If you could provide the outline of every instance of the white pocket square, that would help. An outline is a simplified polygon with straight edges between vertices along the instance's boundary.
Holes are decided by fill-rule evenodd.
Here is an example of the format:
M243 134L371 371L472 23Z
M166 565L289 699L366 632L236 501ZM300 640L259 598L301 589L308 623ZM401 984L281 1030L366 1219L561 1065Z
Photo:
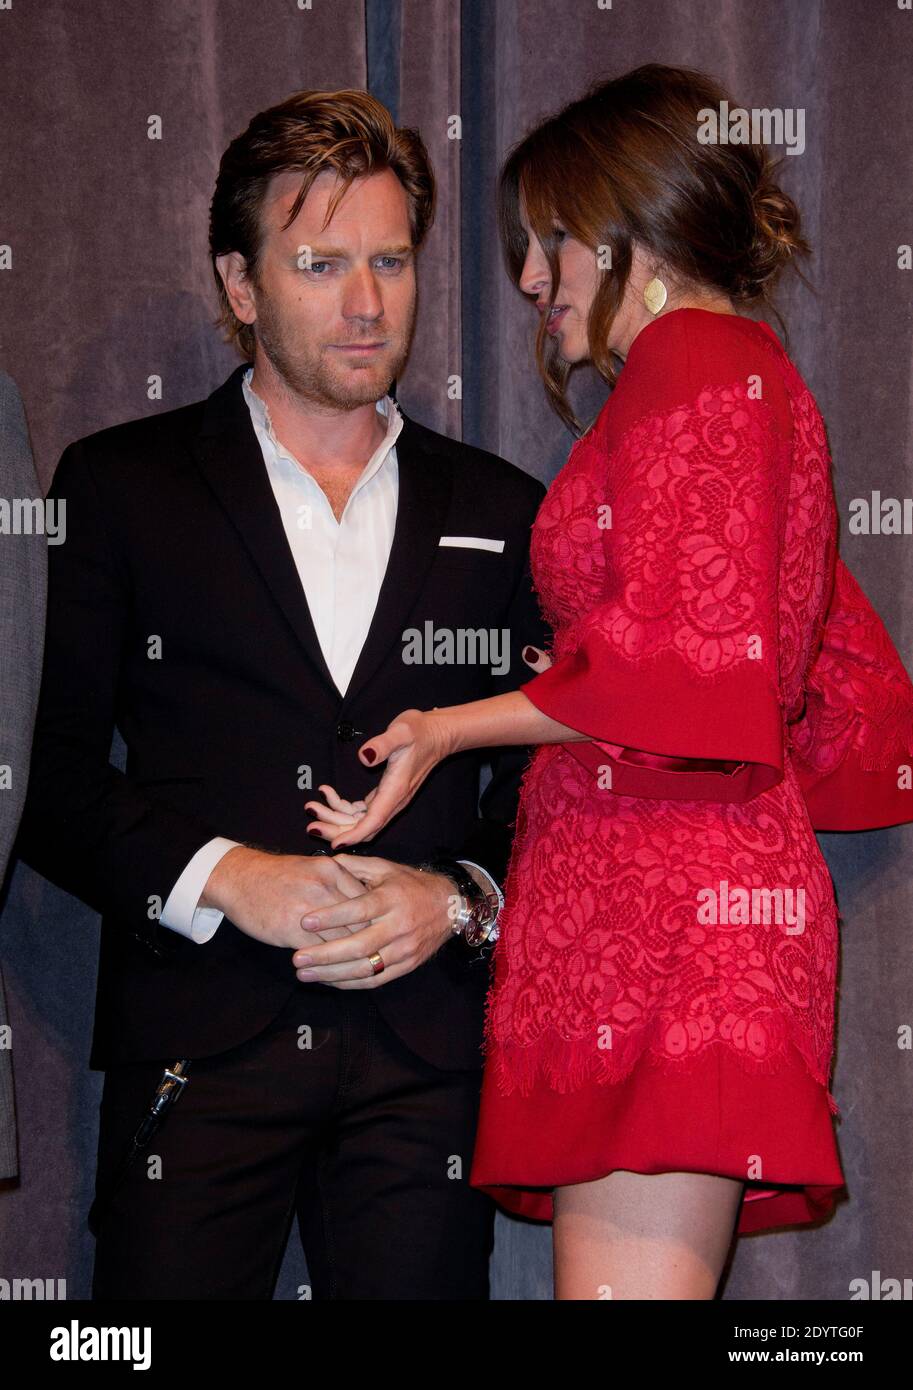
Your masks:
M505 540L501 540L468 536L441 536L439 546L444 546L477 549L500 553L504 551Z

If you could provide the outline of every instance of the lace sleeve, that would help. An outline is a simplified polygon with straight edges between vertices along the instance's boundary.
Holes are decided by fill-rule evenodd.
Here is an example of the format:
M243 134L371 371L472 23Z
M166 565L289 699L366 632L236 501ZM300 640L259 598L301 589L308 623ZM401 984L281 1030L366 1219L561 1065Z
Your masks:
M787 729L795 765L814 829L832 831L870 829L913 820L911 773L913 766L913 685L882 622L850 571L838 556L832 593L820 644L807 676L805 708L800 718Z
M777 578L789 484L790 444L768 403L750 397L742 381L702 389L690 403L641 417L605 454L605 488L612 524L600 533L606 562L603 599L571 627L551 668L520 687L538 709L592 739L564 746L593 770L611 766L611 790L627 795L743 802L778 782L783 774L783 715L778 689Z

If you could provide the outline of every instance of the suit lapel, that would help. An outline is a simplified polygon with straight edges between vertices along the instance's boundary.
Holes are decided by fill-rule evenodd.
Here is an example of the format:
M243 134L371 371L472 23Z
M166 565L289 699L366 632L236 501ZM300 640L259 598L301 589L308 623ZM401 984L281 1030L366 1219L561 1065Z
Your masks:
M324 658L240 384L246 367L242 365L206 400L202 427L192 446L195 459L212 491L232 521L297 640L337 704L342 699ZM372 622L343 701L348 704L364 687L387 658L402 651L402 634L437 551L449 503L452 484L450 467L428 449L421 429L400 408L404 424L395 445L398 469L398 506L392 547Z
M345 696L348 705L375 675L383 662L392 656L399 661L402 651L402 634L421 591L438 548L448 510L452 488L450 466L428 449L422 430L399 407L404 424L395 445L398 468L398 502L393 543L374 615Z
M311 663L338 703L340 696L324 658L259 445L240 385L246 366L242 365L206 400L202 430L191 447L205 479L236 528L274 598Z

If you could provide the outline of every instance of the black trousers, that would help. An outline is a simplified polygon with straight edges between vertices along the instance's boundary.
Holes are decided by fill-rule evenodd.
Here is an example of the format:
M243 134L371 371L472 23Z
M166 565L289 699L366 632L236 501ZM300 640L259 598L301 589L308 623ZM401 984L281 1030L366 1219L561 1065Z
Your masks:
M477 1119L482 1071L441 1071L412 1053L380 1016L371 991L319 991L300 983L288 1005L263 1033L228 1052L191 1062L188 1085L108 1206L97 1235L93 1299L271 1299L293 1218L296 1214L311 1283L298 1296L318 1299L487 1299L488 1263L493 1241L494 1203L468 1183ZM150 1100L168 1059L120 1065L106 1071L100 1111L97 1186L104 1189Z

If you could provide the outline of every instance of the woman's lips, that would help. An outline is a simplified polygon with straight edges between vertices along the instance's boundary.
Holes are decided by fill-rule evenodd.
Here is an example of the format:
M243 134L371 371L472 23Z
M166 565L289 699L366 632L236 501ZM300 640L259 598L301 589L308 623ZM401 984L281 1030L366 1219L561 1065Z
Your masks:
M546 329L550 334L554 334L560 326L566 313L567 313L569 306L556 306L546 318Z

